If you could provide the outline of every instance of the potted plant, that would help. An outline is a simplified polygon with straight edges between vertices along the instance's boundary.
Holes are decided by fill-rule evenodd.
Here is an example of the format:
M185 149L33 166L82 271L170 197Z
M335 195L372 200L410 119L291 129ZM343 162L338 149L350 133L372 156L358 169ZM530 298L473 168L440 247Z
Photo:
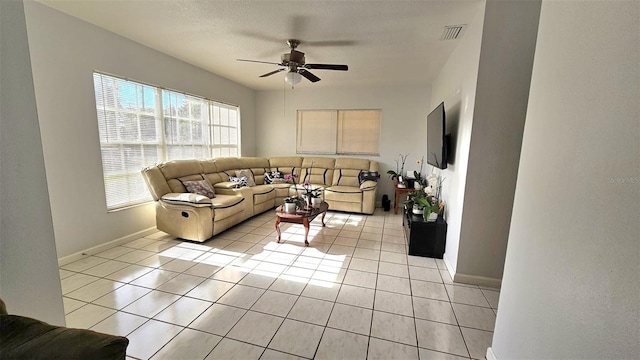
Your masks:
M418 215L423 213L423 206L422 199L426 198L427 195L421 190L415 190L407 194L408 203L407 201L407 208L410 208L413 213Z
M297 208L301 207L303 202L302 199L296 196L291 196L284 199L284 203L283 208L284 212L288 213L292 213L295 214L297 209Z
M401 175L404 173L404 167L406 159L408 156L408 154L405 155L399 154L401 163L401 167L398 159L395 160L396 164L396 170L388 170L387 173L394 182L394 185L401 188L406 188L406 183Z
M304 182L302 186L303 186L303 198L306 198L308 206L315 208L319 208L322 201L320 197L321 193L323 189L318 187L314 188L312 186L309 182Z
M440 205L435 197L430 196L426 196L418 199L417 203L422 207L423 211L423 218L425 221L432 222L436 220L440 209Z

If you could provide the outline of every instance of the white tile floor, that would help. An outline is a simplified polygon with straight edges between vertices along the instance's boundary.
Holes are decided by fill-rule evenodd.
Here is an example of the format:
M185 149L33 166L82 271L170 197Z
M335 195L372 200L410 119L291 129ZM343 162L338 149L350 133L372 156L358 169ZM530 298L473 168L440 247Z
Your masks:
M497 290L453 283L441 260L407 255L401 216L378 210L371 216L329 212L325 219L327 226L322 228L318 217L313 223L310 232L310 247L305 248L303 242L304 228L300 225L282 224L284 242L277 245L274 226L275 214L271 211L250 219L204 243L182 242L160 232L60 267L67 325L129 337L128 357L138 359L461 359L483 359L492 337L499 294Z

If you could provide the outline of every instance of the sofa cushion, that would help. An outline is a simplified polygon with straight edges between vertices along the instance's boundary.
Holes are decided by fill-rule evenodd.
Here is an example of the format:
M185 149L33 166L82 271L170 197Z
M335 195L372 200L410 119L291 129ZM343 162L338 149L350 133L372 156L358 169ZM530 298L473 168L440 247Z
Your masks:
M366 180L359 186L360 190L369 190L376 189L377 185L377 182L375 181L370 180Z
M359 187L353 186L332 186L325 189L324 194L326 200L329 201L354 202L362 202L362 192Z
M163 174L166 179L173 179L190 175L198 175L204 172L201 162L197 160L173 160L163 163L159 164L158 167Z
M290 196L290 189L292 185L288 183L283 183L281 184L274 184L270 185L273 187L275 193L275 197L281 198ZM278 205L280 204L275 204Z
M227 181L223 182L215 183L214 188L221 190L224 189L234 189L238 188L238 183Z
M237 184L238 187L248 187L249 185L246 176L238 177L229 176L229 181L234 183Z
M336 169L334 173L334 180L333 185L342 186L350 186L359 187L360 183L358 179L358 176L361 170L353 169Z
M354 158L337 158L335 162L335 170L332 185L349 186L359 186L360 182L358 177L361 171L378 171L377 163L366 159Z
M207 207L211 206L211 198L203 195L192 193L169 193L162 196L161 200L169 203L178 204L182 204L197 207Z
M181 181L187 191L190 193L193 193L205 196L209 198L215 198L215 193L208 181L204 180L190 181Z
M280 171L268 171L264 173L264 183L267 184L285 183L284 177L284 173Z
M241 178L245 177L246 179L247 186L256 186L256 184L253 173L250 169L240 169L242 170L237 170L235 171L236 177Z
M300 182L307 182L315 184L320 184L324 186L327 186L331 184L333 177L335 160L334 158L316 157L305 157L302 164L301 178Z
M251 187L251 191L252 191L254 195L265 194L272 192L273 192L273 186L269 185L257 185L253 187Z
M254 205L261 204L269 201L273 201L275 195L275 191L273 186L269 185L258 185L251 188L253 195L253 201Z
M269 163L272 170L278 170L283 171L286 173L291 173L291 168L300 168L302 165L303 157L293 156L291 157L273 157L269 158Z
M363 170L359 173L358 177L360 185L361 185L366 181L368 180L377 182L380 176L378 172L374 171Z
M0 315L0 359L94 359L105 360L112 359L125 360L126 350L129 342L127 338L99 333L90 330L76 329L54 326L31 318L14 315Z
M215 199L210 199L212 205L214 209L222 209L232 207L242 202L244 198L240 196L230 195L224 195L218 194Z

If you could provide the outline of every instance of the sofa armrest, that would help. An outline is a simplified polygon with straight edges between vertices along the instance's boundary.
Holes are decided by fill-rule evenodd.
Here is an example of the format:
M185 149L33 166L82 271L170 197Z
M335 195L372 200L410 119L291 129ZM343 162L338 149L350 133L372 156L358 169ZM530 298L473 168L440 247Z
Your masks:
M211 199L205 196L197 194L191 193L169 193L162 196L160 200L167 203L187 205L193 207L211 207L212 205Z
M0 315L0 359L30 359L34 360L67 359L124 360L126 356L126 351L129 341L124 337L104 334L89 330L68 328L50 325L35 319L14 315Z
M223 189L234 189L239 188L238 183L232 182L221 182L214 184L214 190Z
M377 187L377 183L376 181L366 180L368 181L364 181L360 186L360 190L371 190L376 188Z

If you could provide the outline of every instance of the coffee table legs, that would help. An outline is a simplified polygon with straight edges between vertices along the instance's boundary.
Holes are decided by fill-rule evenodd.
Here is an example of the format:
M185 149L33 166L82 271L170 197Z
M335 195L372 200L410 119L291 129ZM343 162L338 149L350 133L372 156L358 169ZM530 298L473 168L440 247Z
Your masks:
M303 225L305 229L305 236L304 240L305 242L305 246L308 247L309 245L308 239L309 227L310 229L309 218L307 217L306 216L303 220Z
M305 235L304 240L306 248L309 246L308 237L310 226L310 221L309 217L302 217L302 223L305 229ZM282 220L278 215L276 218L275 227L278 235L277 242L280 243L281 241L281 231L279 226ZM322 226L325 227L326 225L324 220L326 215L326 210L322 214L321 222L322 220ZM286 219L285 218L284 222L293 222ZM299 220L294 223L300 223ZM314 219L316 215L320 215L318 214L313 216Z
M278 243L280 243L281 239L281 234L279 225L281 220L280 217L277 217L275 224L275 227L278 235L277 240Z

